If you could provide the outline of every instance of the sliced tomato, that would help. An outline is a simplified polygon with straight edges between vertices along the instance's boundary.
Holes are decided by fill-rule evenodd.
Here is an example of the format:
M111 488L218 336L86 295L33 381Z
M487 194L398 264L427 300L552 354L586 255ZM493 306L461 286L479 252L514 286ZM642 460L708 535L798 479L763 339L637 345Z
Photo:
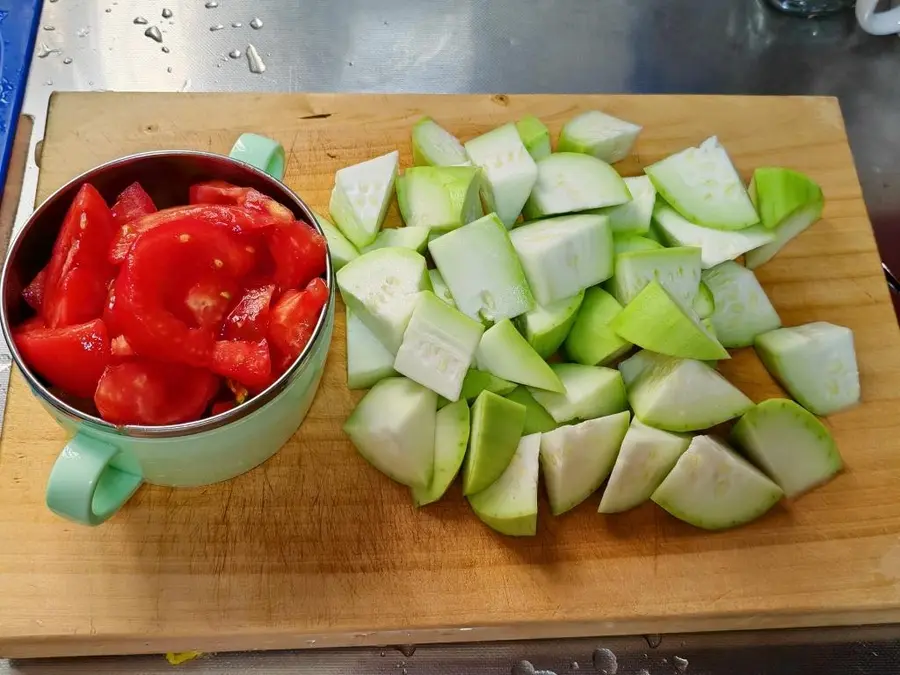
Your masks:
M277 377L295 361L311 338L320 314L328 299L328 288L322 279L316 278L310 282L303 291L295 290L286 291L272 307L268 335L269 344L273 354L273 375Z
M121 323L118 321L116 307L116 289L117 283L114 282L110 287L107 294L107 299L103 309L102 318L107 327L110 335L122 335Z
M272 198L252 188L241 187L222 181L211 181L192 185L189 191L189 199L191 204L210 204L233 205L244 207L251 211L275 218L280 222L289 223L294 221L294 215L292 211Z
M327 247L325 239L309 226L297 221L270 228L265 234L269 245L269 250L275 265L273 276L274 281L281 290L296 289L302 288L313 279L323 274L326 268Z
M40 328L46 328L46 324L41 316L37 315L30 318L17 325L13 330L13 332L25 332Z
M131 247L141 234L172 222L182 221L188 218L198 220L218 226L238 234L270 227L278 222L274 217L252 212L239 206L200 204L191 206L182 206L166 209L138 218L119 229L108 251L108 258L111 263L117 265L122 263Z
M268 331L271 301L275 290L275 285L266 285L255 288L248 288L228 315L222 327L221 337L226 340L236 340L257 341L265 337Z
M47 268L41 311L49 327L58 327L83 323L100 317L107 294L108 286L116 271L107 259L107 253L116 228L109 208L95 188L86 182L78 192L66 215L54 245L52 256Z
M228 275L213 273L203 276L193 283L188 282L187 288L176 288L174 312L192 327L205 327L219 331L230 308L234 306L236 297L240 292L240 286L235 278Z
M230 410L236 407L237 403L234 401L219 401L212 404L210 413L212 417L221 414Z
M106 326L100 318L86 323L56 328L46 328L34 325L24 326L14 331L13 336L17 348L28 366L43 377L51 384L77 397L88 398L92 397L102 373L110 361L110 342Z
M257 342L220 340L216 342L213 349L211 369L216 373L251 388L257 388L267 386L271 381L272 370L269 348L267 341L263 339Z
M110 344L110 350L111 360L117 362L134 357L136 354L127 340L123 335L119 335L111 339Z
M40 312L43 303L44 291L48 267L45 265L25 288L22 293L24 299L28 305L38 312Z
M236 236L225 229L213 226L206 222L188 218L167 223L143 234L129 252L116 283L115 294L115 320L136 352L144 356L202 367L209 364L218 327L189 325L173 308L171 299L177 288L191 288L193 284L211 274L218 274L238 281L254 266L254 255L248 252Z
M193 421L200 418L219 389L219 379L208 370L179 364L165 363L138 357L128 361L108 366L103 373L94 395L94 401L102 418L114 424L164 425Z
M156 212L157 208L149 195L137 181L124 189L117 198L111 209L112 215L116 225L120 227L142 216Z

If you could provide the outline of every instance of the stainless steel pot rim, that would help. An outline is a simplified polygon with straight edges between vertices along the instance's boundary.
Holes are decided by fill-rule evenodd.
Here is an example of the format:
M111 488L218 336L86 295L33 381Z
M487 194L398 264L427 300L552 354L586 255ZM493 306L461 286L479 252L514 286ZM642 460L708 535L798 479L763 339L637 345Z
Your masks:
M24 234L58 197L77 183L89 182L95 176L121 167L132 162L156 157L179 158L199 157L233 164L276 186L288 196L300 210L308 224L324 237L324 233L312 212L302 199L282 182L247 163L220 154L190 150L156 150L132 154L107 162L82 173L56 190L36 208L20 232L16 234L9 248L0 279L0 326L15 363L21 371L33 391L49 403L54 409L68 417L84 423L95 429L136 438L167 438L188 436L215 430L252 414L281 394L300 374L309 362L313 352L319 345L333 311L335 291L334 274L330 253L326 258L325 280L329 290L328 300L319 317L310 340L298 358L277 380L264 390L231 410L218 415L186 423L158 426L132 425L115 425L78 409L55 396L25 364L14 343L5 301L5 290L9 282L10 264L17 254Z

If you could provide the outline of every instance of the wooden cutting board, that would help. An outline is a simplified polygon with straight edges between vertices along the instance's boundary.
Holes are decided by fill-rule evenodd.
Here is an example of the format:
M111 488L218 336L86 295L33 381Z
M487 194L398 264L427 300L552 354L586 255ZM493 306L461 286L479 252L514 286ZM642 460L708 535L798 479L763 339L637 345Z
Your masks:
M278 139L288 150L286 183L324 213L336 168L400 148L402 166L410 166L409 128L419 116L428 113L464 139L531 112L557 132L564 121L581 110L599 108L645 126L633 156L618 166L625 174L717 133L746 178L757 165L785 165L807 172L821 183L828 201L823 219L758 273L786 326L823 319L854 328L862 380L864 405L828 418L848 467L837 480L745 527L720 534L705 533L678 522L651 504L615 517L599 516L596 496L564 517L552 518L542 501L538 537L517 540L493 534L474 517L456 487L443 502L416 512L406 490L377 473L357 455L339 428L358 396L345 389L344 317L339 316L325 377L310 415L291 443L265 465L227 483L198 489L143 488L122 513L96 530L70 524L52 515L43 505L44 481L65 438L15 375L0 450L0 656L251 649L868 623L900 620L900 341L836 99L813 98L649 96L510 96L226 95L93 93L54 95L42 158L40 198L86 168L126 154L153 149L188 148L226 153L239 133L253 130ZM756 401L781 394L750 350L741 350L721 370Z

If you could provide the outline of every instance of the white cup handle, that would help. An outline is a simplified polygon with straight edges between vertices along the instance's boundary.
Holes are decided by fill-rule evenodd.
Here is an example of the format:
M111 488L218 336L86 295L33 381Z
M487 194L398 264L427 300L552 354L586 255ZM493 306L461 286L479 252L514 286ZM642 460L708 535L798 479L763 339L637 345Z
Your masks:
M888 35L900 32L900 7L888 11L880 12L875 11L879 0L856 0L856 17L861 27L867 32L874 35Z

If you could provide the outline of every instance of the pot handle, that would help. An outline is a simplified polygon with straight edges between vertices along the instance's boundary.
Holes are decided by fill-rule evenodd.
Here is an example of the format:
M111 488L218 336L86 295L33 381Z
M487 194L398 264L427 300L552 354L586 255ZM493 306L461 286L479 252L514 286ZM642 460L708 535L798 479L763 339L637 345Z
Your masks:
M74 522L94 526L103 523L119 510L136 491L143 481L141 475L123 468L125 462L116 462L121 453L117 447L82 433L77 433L60 453L51 471L46 492L46 504L55 513Z

